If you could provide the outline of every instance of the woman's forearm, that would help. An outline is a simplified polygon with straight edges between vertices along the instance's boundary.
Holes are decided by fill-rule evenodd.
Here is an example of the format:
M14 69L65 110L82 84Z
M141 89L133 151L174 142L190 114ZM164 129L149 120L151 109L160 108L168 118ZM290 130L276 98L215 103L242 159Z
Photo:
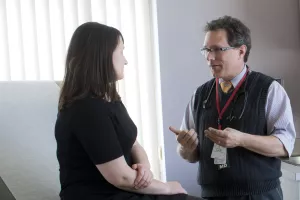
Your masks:
M134 186L134 182L137 175L137 171L133 170L128 167L123 174L124 174L122 178L115 186L119 188L120 189L132 192L144 194L159 194L166 195L171 193L167 183L166 183L153 179L150 185L147 187L143 189L135 189Z
M164 183L160 181L156 180L152 180L152 182L146 188L142 189L135 189L135 181L137 177L138 172L130 167L126 162L124 156L123 156L116 159L103 164L97 165L96 165L98 169L105 179L111 184L120 189L132 192L144 194L162 194L166 195L171 193L172 191L172 187L170 190L170 187L168 183Z
M124 184L122 187L121 185L117 187L123 190L132 192L136 193L145 194L162 195L167 195L171 193L167 183L164 183L160 181L154 179L148 187L141 189L135 189L131 186Z

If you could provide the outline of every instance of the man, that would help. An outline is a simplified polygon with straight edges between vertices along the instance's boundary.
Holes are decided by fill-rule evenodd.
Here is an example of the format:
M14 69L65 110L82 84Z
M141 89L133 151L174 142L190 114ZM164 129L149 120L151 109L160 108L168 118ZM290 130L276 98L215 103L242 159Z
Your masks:
M283 199L282 192L279 179L281 175L281 161L278 157L287 157L292 153L296 136L291 107L289 98L281 85L272 78L261 73L253 71L246 65L251 47L250 31L240 20L227 16L208 22L205 28L206 33L202 52L207 60L214 78L199 87L194 94L186 109L181 129L170 128L176 135L178 143L178 152L182 158L192 163L199 162L198 182L202 190L202 197L209 199L244 200L248 199L257 200L267 199L278 200Z

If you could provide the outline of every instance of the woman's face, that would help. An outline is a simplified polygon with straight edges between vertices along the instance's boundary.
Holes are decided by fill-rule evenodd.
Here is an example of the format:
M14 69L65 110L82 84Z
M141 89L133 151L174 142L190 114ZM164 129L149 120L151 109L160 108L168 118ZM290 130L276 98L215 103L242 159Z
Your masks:
M127 61L124 55L123 56L124 44L122 39L120 36L118 43L118 44L115 50L114 51L112 56L113 64L116 75L117 80L120 80L124 78L124 65L127 65Z

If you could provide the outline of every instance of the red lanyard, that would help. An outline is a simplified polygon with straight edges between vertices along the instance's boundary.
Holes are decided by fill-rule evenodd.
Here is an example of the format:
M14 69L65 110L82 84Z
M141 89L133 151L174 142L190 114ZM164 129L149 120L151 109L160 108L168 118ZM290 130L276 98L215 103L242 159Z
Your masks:
M222 110L221 112L220 107L220 102L218 88L219 80L220 79L216 78L216 105L218 113L218 129L221 130L222 130L221 122L222 118L222 117L224 113L227 109L235 96L237 92L245 80L248 73L248 68L247 70L242 79L241 79L236 87L230 97L227 101L225 105Z

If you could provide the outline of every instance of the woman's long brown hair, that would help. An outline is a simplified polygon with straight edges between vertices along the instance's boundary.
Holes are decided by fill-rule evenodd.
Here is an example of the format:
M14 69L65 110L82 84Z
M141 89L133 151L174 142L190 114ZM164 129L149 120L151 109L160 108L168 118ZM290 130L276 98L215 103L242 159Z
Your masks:
M111 101L121 100L116 88L116 75L113 66L112 55L118 44L120 37L123 39L122 35L118 29L94 22L88 22L83 24L76 29L71 39L67 54L65 66L65 74L59 99L59 111L71 105L74 101L82 99L88 96L105 99Z

